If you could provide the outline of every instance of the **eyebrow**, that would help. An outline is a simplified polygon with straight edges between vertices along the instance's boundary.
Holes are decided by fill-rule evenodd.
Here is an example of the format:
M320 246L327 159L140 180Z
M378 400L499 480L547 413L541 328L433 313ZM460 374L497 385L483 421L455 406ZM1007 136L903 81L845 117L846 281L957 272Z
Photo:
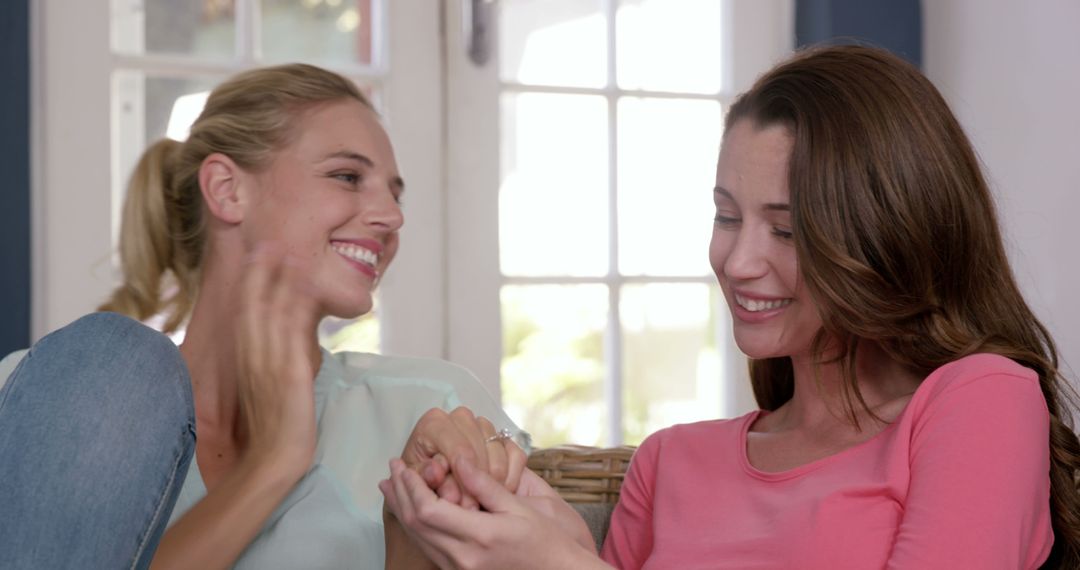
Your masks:
M326 156L323 160L335 158L343 158L357 161L369 168L375 168L375 163L369 157L352 151L344 150L340 150L332 153ZM405 184L403 179L399 176L395 176L390 181L390 185L394 187L402 194L405 190Z
M781 211L790 212L791 208L789 203L767 203L763 205L763 209L769 211ZM735 202L734 198L730 192L721 186L714 186L714 192L723 196Z

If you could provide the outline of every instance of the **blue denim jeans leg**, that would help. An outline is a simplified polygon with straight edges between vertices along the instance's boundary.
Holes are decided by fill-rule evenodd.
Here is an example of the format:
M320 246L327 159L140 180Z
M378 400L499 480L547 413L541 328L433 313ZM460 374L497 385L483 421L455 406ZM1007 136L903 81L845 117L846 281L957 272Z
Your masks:
M188 370L178 350L168 338L128 318L109 312L88 315L42 339L31 348L0 391L0 569L148 568L192 459L195 442L193 405Z

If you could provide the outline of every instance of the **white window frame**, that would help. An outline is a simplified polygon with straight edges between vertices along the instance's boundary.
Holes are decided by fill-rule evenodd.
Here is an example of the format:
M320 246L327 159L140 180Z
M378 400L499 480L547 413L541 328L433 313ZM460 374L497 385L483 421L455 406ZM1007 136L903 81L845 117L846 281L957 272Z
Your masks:
M605 342L605 400L608 411L608 444L620 444L622 431L620 369L622 357L617 298L620 284L640 282L671 282L714 283L714 278L644 278L619 276L613 264L608 275L600 278L538 278L504 277L500 274L498 253L499 125L499 96L505 91L515 91L598 94L606 97L609 105L609 139L614 146L616 102L620 96L637 96L718 99L714 96L695 96L620 90L611 77L606 88L595 89L526 87L506 84L498 76L497 54L484 66L474 65L466 55L467 34L464 21L468 0L448 0L450 22L447 28L447 135L452 144L448 147L447 258L451 271L447 274L448 357L475 371L491 392L499 395L502 348L499 290L503 284L568 283L600 283L610 287L610 310ZM726 47L733 56L724 85L730 88L719 97L723 109L761 73L791 52L794 42L794 0L716 0L723 2ZM725 405L724 414L730 416L755 408L743 358L724 358ZM618 235L615 172L617 153L609 152L610 191L609 256L613 260ZM616 0L607 0L609 73L614 73ZM731 341L721 348L724 355L739 355ZM731 334L724 330L718 337L730 339Z

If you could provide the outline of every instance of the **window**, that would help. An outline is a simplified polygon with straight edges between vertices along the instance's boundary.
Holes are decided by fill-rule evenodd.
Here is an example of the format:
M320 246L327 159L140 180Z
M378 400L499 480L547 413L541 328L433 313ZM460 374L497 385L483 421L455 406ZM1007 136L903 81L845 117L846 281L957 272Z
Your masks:
M456 75L469 78L451 89L451 115L455 115L455 93L461 93L461 129L450 128L450 139L475 150L474 163L483 152L500 157L495 173L458 173L451 159L451 203L460 204L461 219L471 210L467 228L450 231L463 246L450 252L471 271L455 292L451 273L451 358L498 378L504 408L544 446L568 442L592 445L636 444L653 431L671 424L733 415L750 406L749 388L736 386L744 376L745 362L729 342L728 315L707 260L712 224L712 188L725 108L771 60L790 50L790 3L707 0L500 0L497 15L498 66L485 72L463 64ZM455 344L454 306L469 306L473 345ZM491 121L469 110L488 106L499 109L497 125L485 134ZM753 38L733 26L736 21L760 21ZM493 201L497 202L494 227L481 227ZM494 345L483 327L502 330ZM495 309L485 306L488 295L498 300Z

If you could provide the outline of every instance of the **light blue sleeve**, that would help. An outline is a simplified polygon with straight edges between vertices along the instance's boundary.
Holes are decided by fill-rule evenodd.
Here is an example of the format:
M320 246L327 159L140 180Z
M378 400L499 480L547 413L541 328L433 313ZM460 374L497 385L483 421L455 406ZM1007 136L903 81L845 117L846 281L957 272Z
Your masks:
M488 418L497 429L507 429L516 434L521 433L518 443L523 445L527 453L532 452L529 435L519 428L473 374L464 367L439 359L404 357L379 357L357 353L351 353L345 356L346 366L365 368L369 382L387 379L392 385L411 384L422 384L445 396L440 403L432 401L428 407L442 407L448 411L460 406L468 407L474 414Z

